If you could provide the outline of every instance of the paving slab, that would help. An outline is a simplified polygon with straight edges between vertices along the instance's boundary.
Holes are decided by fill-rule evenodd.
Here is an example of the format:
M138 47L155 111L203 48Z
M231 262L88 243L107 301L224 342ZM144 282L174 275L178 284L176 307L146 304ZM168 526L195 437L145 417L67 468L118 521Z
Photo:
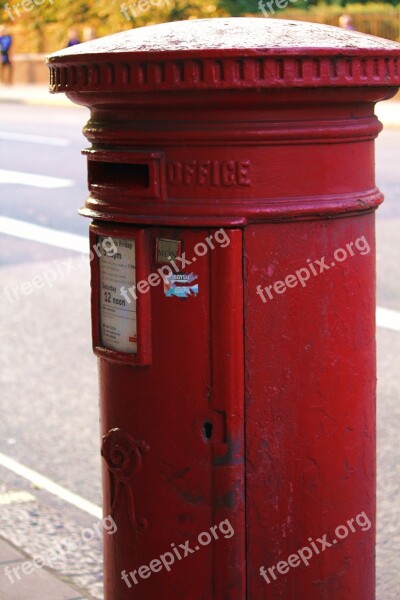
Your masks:
M0 567L1 565L0 571L2 575L4 572L4 565L22 560L23 557L21 553L17 551L14 547L1 540L0 541ZM1 583L0 588L1 590Z
M83 595L74 588L59 579L50 572L42 568L40 569L34 567L33 572L28 575L22 573L22 565L28 562L28 558L18 551L11 545L0 539L0 596L1 600L39 600L84 600L89 597ZM8 565L8 576L4 570ZM24 570L28 571L26 565Z

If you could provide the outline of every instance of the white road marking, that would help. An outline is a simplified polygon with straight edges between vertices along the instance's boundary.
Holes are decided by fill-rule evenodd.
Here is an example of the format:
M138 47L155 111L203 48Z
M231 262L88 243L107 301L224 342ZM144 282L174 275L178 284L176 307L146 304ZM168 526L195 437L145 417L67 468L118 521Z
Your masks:
M36 502L37 498L31 494L27 492L23 491L10 491L0 495L0 505L18 504L28 502Z
M50 137L38 135L17 133L15 132L0 131L0 140L9 141L13 141L25 143L30 143L62 147L66 147L71 145L70 140L61 138Z
M48 228L6 217L0 216L0 233L28 240L46 244L57 247L82 253L89 254L89 242L87 237L74 234L63 231Z
M376 320L377 326L383 328L398 332L400 332L400 312L380 307L377 307Z
M66 502L82 510L98 519L102 519L102 509L96 505L76 494L59 485L46 477L25 466L6 455L0 453L0 465L18 475L29 481L38 487L56 496Z
M72 180L23 172L0 169L0 184L14 184L49 189L56 189L70 187L75 184Z

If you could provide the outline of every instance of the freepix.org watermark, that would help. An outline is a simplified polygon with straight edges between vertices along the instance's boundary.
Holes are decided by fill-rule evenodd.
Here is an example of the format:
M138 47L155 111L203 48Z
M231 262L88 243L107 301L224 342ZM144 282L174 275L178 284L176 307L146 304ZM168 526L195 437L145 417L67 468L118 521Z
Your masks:
M231 538L235 533L230 521L226 519L216 526L211 527L210 530L200 533L197 539L197 544L192 548L189 540L182 544L171 544L171 550L163 554L158 558L151 561L149 565L143 565L128 574L125 570L121 572L121 578L126 584L128 588L132 588L133 584L138 585L140 579L148 579L153 573L157 573L164 569L170 572L174 563L183 559L197 552L203 547L207 546L214 540L220 540L220 533L226 539Z
M298 0L260 0L258 4L259 9L260 9L265 17L269 17L271 13L271 15L275 14L277 9L280 10L287 8L290 3L294 4Z
M281 561L267 569L263 566L260 567L260 574L267 584L277 580L277 574L284 575L288 573L291 568L296 568L302 564L309 566L310 560L314 557L319 555L327 549L334 547L339 542L347 538L351 532L356 533L357 527L364 532L369 530L372 525L366 513L362 512L354 518L349 519L345 525L340 525L336 528L334 533L335 537L328 541L328 533L314 541L312 537L308 538L309 546L305 546L292 555L290 555L286 561Z
M21 297L30 295L36 291L46 287L53 288L54 284L61 278L73 271L79 270L87 267L87 262L88 258L86 254L81 254L81 263L77 263L71 258L60 261L53 261L53 265L40 273L35 274L29 281L25 281L19 285L11 287L4 287L3 292L9 303L13 304L21 299ZM113 256L117 253L117 248L112 237L107 237L92 247L89 258L90 262L97 256L100 257L104 255Z
M294 274L288 274L284 280L277 280L272 284L263 288L261 285L257 285L256 292L264 303L274 299L274 295L281 295L285 293L288 288L295 288L299 283L304 288L312 277L316 277L335 267L338 263L342 263L350 257L355 257L356 251L363 256L369 254L371 250L365 236L357 238L354 242L347 243L346 248L336 249L334 253L331 261L324 256L319 260L312 261L309 257L307 260L308 265L296 270Z
M7 2L4 6L4 11L7 15L11 21L15 21L15 17L21 17L23 13L20 11L26 12L30 12L36 7L43 5L46 1L50 4L54 4L54 0L22 0L22 2L18 2L11 5Z
M129 305L132 301L131 298L137 300L138 294L144 294L148 293L151 287L157 287L162 281L167 287L175 273L180 273L193 264L199 258L203 257L216 247L215 243L222 248L229 246L231 241L226 231L222 228L206 238L204 242L197 243L194 247L194 255L190 260L186 258L186 254L184 251L181 256L177 256L173 260L171 255L168 258L169 263L161 267L155 272L150 274L147 279L141 280L136 284L127 289L123 285L120 289L120 292ZM193 278L193 274L183 274L182 277L187 279L184 281L191 284L191 278Z
M153 8L157 8L158 9L166 7L166 8L170 9L174 8L176 4L175 0L136 0L128 5L124 2L121 6L120 9L125 18L129 21L143 15Z
M74 534L49 547L44 551L35 555L31 561L26 561L21 564L14 567L5 566L4 573L12 585L21 580L23 576L31 575L35 571L44 567L54 568L54 564L59 556L63 555L67 552L76 552L84 542L88 542L92 540L96 537L101 538L103 529L108 535L113 535L117 530L117 526L114 520L111 516L107 516L89 528L82 529L80 534Z

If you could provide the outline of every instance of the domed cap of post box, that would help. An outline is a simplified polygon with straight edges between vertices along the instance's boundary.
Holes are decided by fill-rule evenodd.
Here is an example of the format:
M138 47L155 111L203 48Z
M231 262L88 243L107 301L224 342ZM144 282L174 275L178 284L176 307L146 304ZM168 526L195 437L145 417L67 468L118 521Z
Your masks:
M51 55L47 60L51 73L50 92L92 93L153 92L195 90L214 90L278 88L359 87L395 87L400 85L400 44L360 33L320 24L261 18L228 18L184 21L133 29L66 49Z

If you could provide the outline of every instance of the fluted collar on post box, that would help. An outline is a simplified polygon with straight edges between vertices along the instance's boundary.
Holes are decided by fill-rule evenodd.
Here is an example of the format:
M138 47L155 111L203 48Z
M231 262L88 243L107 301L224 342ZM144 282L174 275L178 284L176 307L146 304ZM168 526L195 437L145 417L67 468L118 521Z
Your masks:
M390 41L325 25L260 18L232 18L182 21L129 30L57 52L48 58L51 75L51 91L75 94L127 92L131 93L191 90L229 90L302 87L394 87L400 85L400 45Z

